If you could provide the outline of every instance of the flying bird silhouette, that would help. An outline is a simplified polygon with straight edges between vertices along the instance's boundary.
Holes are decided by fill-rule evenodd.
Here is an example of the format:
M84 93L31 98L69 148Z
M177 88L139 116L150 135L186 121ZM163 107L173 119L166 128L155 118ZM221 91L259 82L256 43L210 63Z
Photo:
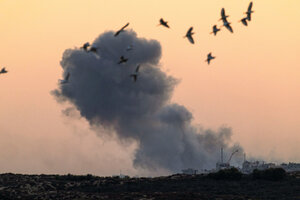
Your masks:
M139 65L137 65L135 72L138 73L140 67L140 63Z
M128 61L128 58L124 58L124 56L121 56L120 58L120 62L119 60L118 64L125 63Z
M158 25L166 26L164 27L170 28L167 21L164 21L162 17L159 22L161 23Z
M65 80L60 80L60 84L65 84L69 82L70 73L68 72L65 78L63 79Z
M82 48L86 51L88 51L88 47L90 46L89 42L85 43L81 48Z
M97 53L97 47L92 46L89 51L92 52Z
M255 12L253 11L252 10L253 2L249 2L251 3L249 4L247 12L244 14L247 14L247 20L250 21L251 21L251 14Z
M208 64L209 65L211 60L215 59L214 55L213 57L212 54L213 53L209 53L207 56L207 59L205 60Z
M0 72L0 74L3 74L9 72L4 68L6 67L3 67Z
M193 28L194 27L190 27L185 36L183 37L187 37L189 41L193 44L194 44L194 40L192 36L194 33L192 32Z
M134 82L138 81L137 80L138 75L136 74L131 74L130 77L132 77Z
M135 83L137 80L138 74L140 66L140 65L141 64L137 65L135 72L136 73L131 74L130 77L132 77Z
M128 22L126 25L121 28L121 29L116 32L114 36L116 37L117 36L123 31L124 31L124 30L129 24Z
M225 10L226 9L222 8L221 13L221 17L219 21L221 20L224 21L222 22L227 21L227 17L230 17L225 14Z
M238 22L242 22L243 25L248 26L247 19L249 18L246 17L242 19Z
M230 25L231 23L226 20L223 21L223 26L225 26L232 34L233 32L233 30L231 26Z
M216 35L217 33L218 32L222 29L217 28L217 25L214 25L213 28L213 32L209 33L212 34Z

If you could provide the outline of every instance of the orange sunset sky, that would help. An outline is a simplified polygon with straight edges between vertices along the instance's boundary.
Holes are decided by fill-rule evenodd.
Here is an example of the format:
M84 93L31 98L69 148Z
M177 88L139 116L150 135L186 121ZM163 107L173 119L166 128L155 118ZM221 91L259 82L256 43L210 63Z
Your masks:
M158 40L162 47L161 68L167 73L181 80L174 92L172 101L186 106L194 115L193 123L208 128L217 129L222 126L231 127L233 132L233 142L238 142L245 150L248 156L276 162L300 162L300 34L300 0L281 1L277 0L265 0L253 1L254 17L247 28L238 22L244 15L250 0L209 0L205 1L193 0L178 1L170 0L45 0L0 0L0 67L6 67L9 73L0 76L0 173L10 172L21 173L74 173L81 174L90 173L101 175L118 174L120 169L123 173L134 174L138 173L132 166L132 160L135 144L122 145L110 138L98 137L84 119L70 119L62 114L63 105L57 103L49 91L57 88L58 80L62 78L62 70L59 63L65 49L79 47L86 42L91 42L102 33L109 30L117 30L129 21L129 29L136 31L139 37ZM234 29L234 35L224 29L215 36L209 34L213 25L219 23L220 11L224 6ZM194 27L195 45L191 44L183 37L190 26ZM171 29L156 26L161 17L168 21ZM208 66L204 61L210 51L217 58Z

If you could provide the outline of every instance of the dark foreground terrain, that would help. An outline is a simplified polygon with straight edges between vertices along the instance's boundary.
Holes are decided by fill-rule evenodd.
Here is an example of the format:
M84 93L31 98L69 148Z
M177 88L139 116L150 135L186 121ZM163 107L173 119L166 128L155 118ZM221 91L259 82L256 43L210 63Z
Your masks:
M237 180L229 180L216 178L205 175L174 175L166 177L148 178L138 178L96 177L91 175L81 176L67 175L63 176L57 175L30 175L10 174L0 174L0 200L17 199L32 200L36 199L40 200L45 199L72 199L76 200L97 199L125 199L129 200L134 199L146 200L155 199L169 199L167 200L180 199L229 200L262 200L260 199L270 200L275 199L282 200L286 199L291 200L300 200L300 173L287 174L282 180L266 180L253 178L252 175L244 175Z

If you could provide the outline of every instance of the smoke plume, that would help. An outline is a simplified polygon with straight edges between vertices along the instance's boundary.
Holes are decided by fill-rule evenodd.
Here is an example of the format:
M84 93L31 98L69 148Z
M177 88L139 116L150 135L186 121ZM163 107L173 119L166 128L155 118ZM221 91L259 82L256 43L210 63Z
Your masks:
M224 152L232 153L233 149L240 147L230 145L231 132L230 128L221 128L217 131L199 129L192 125L193 116L184 106L176 104L170 102L172 93L178 81L165 73L158 67L161 56L161 47L158 41L138 38L134 31L125 31L115 38L113 32L106 32L100 35L91 45L97 48L97 53L87 52L82 49L68 49L64 52L61 64L65 75L70 72L69 83L60 85L58 89L52 92L58 102L68 102L79 111L80 115L86 119L92 127L99 127L104 128L117 135L119 140L136 141L138 145L133 161L134 167L152 170L163 169L173 172L177 172L184 168L212 168L219 159L220 148L224 147ZM135 83L130 75L134 73L138 64L140 64L137 81ZM120 56L128 57L128 62L119 64ZM129 44L134 48L130 51L125 50ZM71 113L66 110L67 116Z

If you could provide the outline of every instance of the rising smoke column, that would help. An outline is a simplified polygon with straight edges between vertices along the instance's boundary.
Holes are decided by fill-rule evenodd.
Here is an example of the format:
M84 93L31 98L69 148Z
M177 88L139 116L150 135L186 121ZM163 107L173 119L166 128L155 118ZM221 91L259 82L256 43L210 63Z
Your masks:
M135 167L152 170L165 169L171 172L177 172L184 168L212 168L218 160L220 148L224 147L225 151L232 152L234 146L229 146L231 135L231 129L223 128L216 132L210 130L198 129L191 124L193 116L184 106L170 103L172 93L178 81L174 78L164 73L159 67L159 61L161 57L161 47L159 41L138 38L135 32L127 31L114 38L114 32L106 32L102 34L91 45L98 48L97 54L79 49L68 49L64 52L61 64L65 75L69 72L71 76L68 84L59 85L58 89L52 91L58 102L70 102L79 112L81 116L88 120L91 126L104 128L114 131L120 140L135 140L138 144L133 162ZM134 72L137 64L141 65L137 82L133 82L129 75ZM120 55L130 59L124 64L118 64ZM126 51L127 46L133 44L134 50Z

